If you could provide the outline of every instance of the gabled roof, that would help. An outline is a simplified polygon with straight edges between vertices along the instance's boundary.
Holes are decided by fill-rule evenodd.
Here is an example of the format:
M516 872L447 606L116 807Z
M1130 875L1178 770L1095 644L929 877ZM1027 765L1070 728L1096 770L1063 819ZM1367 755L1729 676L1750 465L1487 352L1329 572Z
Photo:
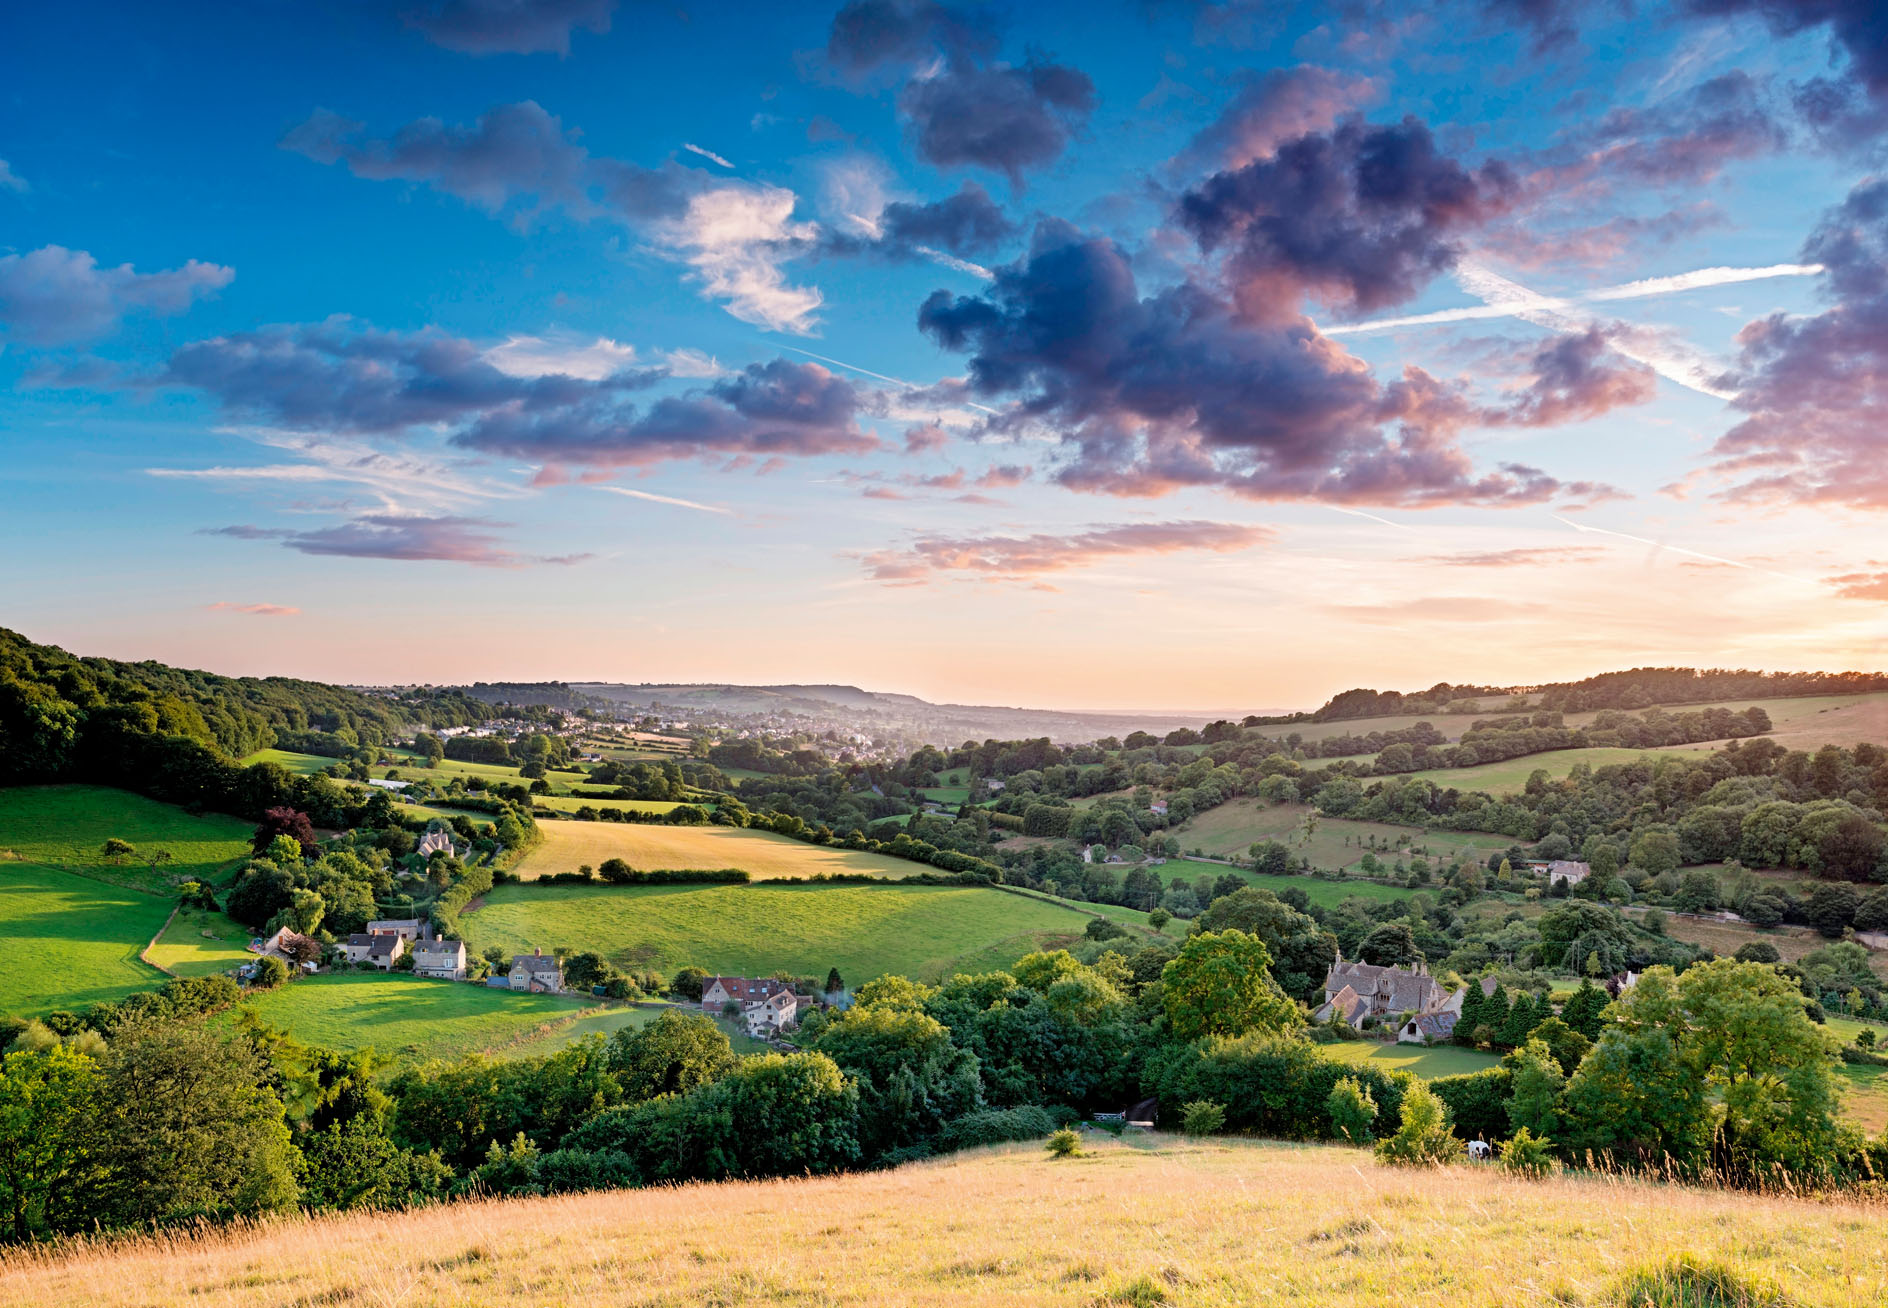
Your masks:
M411 951L417 956L425 954L435 954L456 957L462 956L465 952L465 945L463 941L433 940L435 941L417 941L411 947Z
M527 972L539 974L554 973L561 975L561 962L553 955L534 954L514 956L512 962L513 968L523 967Z
M773 978L717 977L708 978L703 984L704 995L717 984L733 1001L748 1002L763 1000L779 993L790 991L791 987L785 983Z

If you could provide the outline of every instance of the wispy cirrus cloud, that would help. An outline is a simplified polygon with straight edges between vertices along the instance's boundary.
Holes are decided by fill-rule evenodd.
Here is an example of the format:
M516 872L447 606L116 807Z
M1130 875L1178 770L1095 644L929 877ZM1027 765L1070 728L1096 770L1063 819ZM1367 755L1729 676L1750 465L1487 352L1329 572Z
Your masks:
M723 156L691 142L686 142L682 145L684 150L693 153L727 169L733 169L735 165Z
M1418 562L1448 567L1492 568L1534 567L1573 562L1590 562L1606 556L1607 550L1601 547L1570 546L1566 547L1523 547L1490 551L1470 551L1451 554L1426 556Z
M1107 560L1195 551L1231 553L1270 543L1277 533L1266 527L1211 521L1176 521L1090 528L1069 534L1037 533L1026 536L921 536L906 547L858 554L870 580L892 583L915 584L958 576L991 581L1026 580Z
M276 617L294 616L299 615L301 611L298 607L271 603L243 603L224 601L218 601L205 606L207 610L214 612L228 612L255 616Z
M437 561L498 568L517 568L541 564L568 565L594 557L586 552L557 556L523 555L505 548L497 531L511 525L486 519L446 515L367 514L338 525L310 530L264 528L248 524L204 529L202 533L244 540L272 540L303 554L410 562Z

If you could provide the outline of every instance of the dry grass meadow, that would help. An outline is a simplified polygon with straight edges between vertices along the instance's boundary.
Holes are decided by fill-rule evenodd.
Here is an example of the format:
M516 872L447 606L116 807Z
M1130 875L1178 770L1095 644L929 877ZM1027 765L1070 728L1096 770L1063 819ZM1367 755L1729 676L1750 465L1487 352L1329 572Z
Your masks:
M715 870L739 867L757 880L860 873L894 880L928 869L906 860L827 846L813 845L769 832L714 826L677 826L550 820L540 825L545 839L522 859L515 871L522 880L575 870L584 863L595 867L611 857L621 857L637 870Z
M1695 1191L1603 1178L1524 1183L1483 1167L1410 1172L1377 1166L1364 1151L1235 1141L1194 1143L1158 1136L1090 1144L1087 1157L1052 1162L1038 1146L1018 1146L864 1175L469 1204L405 1214L296 1222L215 1235L0 1256L0 1304L56 1308L255 1308L429 1308L477 1304L912 1306L919 1307L1290 1304L1299 1308L1546 1305L1585 1308L1643 1303L1788 1308L1856 1308L1888 1302L1888 1207ZM1642 1299L1632 1293L1633 1277L1682 1257L1731 1274L1751 1296Z

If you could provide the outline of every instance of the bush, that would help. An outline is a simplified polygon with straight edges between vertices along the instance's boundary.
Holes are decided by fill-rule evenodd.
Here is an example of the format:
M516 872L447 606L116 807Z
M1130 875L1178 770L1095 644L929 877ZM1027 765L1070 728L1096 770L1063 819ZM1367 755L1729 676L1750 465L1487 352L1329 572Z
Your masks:
M1404 1166L1435 1166L1451 1161L1459 1155L1462 1145L1453 1132L1447 1105L1419 1080L1406 1091L1401 1106L1401 1125L1395 1134L1379 1143L1375 1154L1380 1161Z
M1054 1132L1047 1138L1046 1147L1053 1158L1062 1159L1082 1156L1081 1140L1078 1132L1071 1128L1065 1127Z
M289 968L282 959L272 956L262 957L258 962L253 985L259 989L273 989L285 983L289 977Z
M967 1114L946 1123L937 1142L938 1151L944 1152L1010 1142L1045 1138L1053 1134L1058 1128L1056 1117L1039 1106L1022 1106L1016 1108L986 1110Z
M1196 1100L1183 1105L1182 1128L1186 1135L1197 1138L1215 1134L1224 1128L1226 1117L1226 1111L1223 1105L1209 1100Z
M1644 1266L1624 1276L1615 1288L1614 1300L1631 1308L1788 1308L1791 1302L1779 1287L1767 1281L1751 1279L1727 1264L1699 1259L1691 1255L1679 1255L1653 1266Z
M1525 1127L1518 1128L1513 1137L1500 1145L1499 1165L1508 1172L1535 1179L1550 1175L1558 1170L1559 1166L1552 1153L1552 1142L1544 1137L1538 1136Z
M1346 1077L1336 1083L1327 1099L1326 1104L1334 1134L1354 1144L1363 1144L1371 1140L1378 1108L1370 1093L1353 1077Z

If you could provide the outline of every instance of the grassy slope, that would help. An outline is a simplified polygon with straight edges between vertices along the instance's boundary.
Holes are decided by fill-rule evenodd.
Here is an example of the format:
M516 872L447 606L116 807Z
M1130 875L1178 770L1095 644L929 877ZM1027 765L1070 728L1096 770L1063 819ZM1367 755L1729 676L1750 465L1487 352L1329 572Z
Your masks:
M597 866L610 857L622 857L633 867L644 870L741 868L757 879L843 873L863 873L895 879L926 870L922 865L889 857L808 844L771 833L724 827L688 827L548 820L541 824L545 840L520 863L517 875L528 880L541 875L575 871L580 864Z
M332 757L272 749L265 749L249 755L239 761L245 766L263 762L274 762L293 774L304 775L319 773L342 761Z
M252 958L246 947L252 933L222 914L193 909L181 909L146 955L147 961L171 973L187 977L217 974L238 966Z
M474 1051L499 1049L538 1038L541 1029L557 1023L559 1036L587 1004L577 997L516 994L473 985L388 973L345 972L299 979L248 1003L264 1020L311 1044L346 1050L370 1046L395 1058L449 1058Z
M1301 843L1303 819L1315 810L1305 804L1269 805L1243 796L1196 816L1175 832L1184 850L1199 849L1211 856L1245 856L1251 844L1266 840L1279 840L1295 854L1308 856L1314 866L1335 870L1359 861L1368 850L1367 840L1374 835L1380 848L1406 840L1429 850L1431 859L1449 859L1467 850L1489 851L1508 847L1509 839L1491 834L1426 831L1420 828L1320 817L1309 842Z
M1362 1150L1158 1137L1089 1140L1087 1157L1051 1162L1037 1145L1020 1145L876 1173L460 1205L61 1252L4 1255L0 1301L44 1308L246 1308L258 1302L440 1308L467 1303L902 1305L912 1308L1095 1308L1116 1305L1292 1304L1300 1308L1454 1308L1458 1305L1619 1305L1625 1275L1683 1254L1726 1263L1742 1277L1780 1283L1800 1308L1863 1308L1888 1298L1883 1208L1697 1191L1590 1177L1526 1183L1481 1166L1408 1171L1378 1166Z
M0 863L0 1014L31 1016L62 1008L76 1008L150 988L164 980L159 971L137 960L139 953L162 926L172 907L167 900L37 865Z
M1063 945L1084 931L1088 916L1056 904L990 889L961 887L779 886L605 888L509 885L498 888L462 920L475 953L495 944L514 951L561 946L599 950L621 966L670 971L690 963L715 971L765 976L781 970L822 976L835 965L852 985L889 972L933 980L969 966L1004 966L1039 947Z
M1333 881L1309 876L1260 874L1247 869L1183 859L1170 861L1156 869L1169 884L1177 877L1191 885L1200 875L1220 876L1231 874L1248 884L1278 893L1290 888L1302 889L1313 903L1325 907L1334 907L1345 899L1356 897L1388 901L1407 898L1415 892L1407 889L1364 880Z
M73 871L120 885L166 894L185 878L219 876L247 853L253 824L219 814L193 816L176 807L125 791L93 786L69 785L0 789L0 861L12 856L24 861ZM99 849L111 836L128 840L142 852L167 849L174 861L155 871L135 857L118 867L106 863Z
M1593 768L1633 762L1643 757L1655 759L1667 753L1705 752L1709 745L1699 744L1663 750L1642 750L1619 748L1590 748L1553 751L1464 768L1431 769L1409 775L1432 782L1439 786L1496 793L1520 791L1533 771L1542 770L1555 780L1565 778L1577 764L1583 763Z
M1324 1052L1353 1063L1368 1063L1382 1070L1407 1070L1426 1080L1435 1078L1482 1071L1499 1064L1500 1056L1479 1050L1447 1045L1428 1047L1399 1044L1385 1044L1372 1041L1346 1041L1320 1047Z

